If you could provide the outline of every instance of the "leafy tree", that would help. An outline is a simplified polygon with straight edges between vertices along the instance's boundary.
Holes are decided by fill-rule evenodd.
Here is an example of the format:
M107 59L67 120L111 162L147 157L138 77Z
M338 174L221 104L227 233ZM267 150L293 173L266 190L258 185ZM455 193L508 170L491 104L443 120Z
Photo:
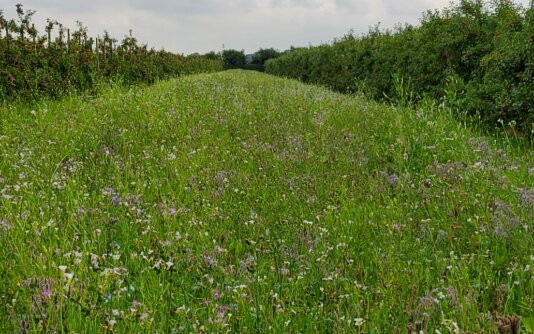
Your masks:
M216 60L221 60L222 58L222 57L221 53L217 52L217 54L215 51L211 51L201 56L204 57L205 59Z
M264 49L260 48L260 50L259 50L253 54L253 57L252 64L261 65L265 65L265 62L270 59L274 59L278 57L281 53L273 48Z
M244 50L238 51L239 50L229 49L228 50L224 50L222 53L222 57L225 68L236 68L243 67L246 63Z

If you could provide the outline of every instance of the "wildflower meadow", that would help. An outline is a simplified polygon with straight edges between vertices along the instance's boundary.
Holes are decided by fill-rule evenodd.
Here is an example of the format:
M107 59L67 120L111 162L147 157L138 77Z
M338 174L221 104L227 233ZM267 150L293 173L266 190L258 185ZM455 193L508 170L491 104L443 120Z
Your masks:
M17 4L14 17L0 9L0 333L358 333L461 334L465 333L534 334L534 10L507 0L460 0L445 9L425 12L418 26L401 25L389 30L377 26L361 36L351 31L345 37L320 45L287 49L262 48L253 55L224 46L237 44L239 36L283 31L281 18L267 19L281 12L309 21L340 11L336 1L292 7L291 1L233 2L228 8L248 14L245 21L221 19L215 2L120 2L120 16L96 2L90 5L68 4L69 14L104 7L98 21L141 22L147 35L169 34L184 23L181 38L200 47L197 35L210 30L210 42L222 41L222 51L185 55L152 48L137 41L131 29L120 42L106 32L94 37L80 21L73 30L50 18L42 34L32 21L35 13ZM327 24L312 29L317 35Z
M447 107L430 99L406 108L372 102L360 95L344 95L322 88L254 72L235 70L212 74L202 74L159 82L152 86L110 87L97 96L70 96L58 101L43 100L32 107L11 103L0 108L0 331L7 333L224 333L228 332L317 333L501 333L534 332L534 154L503 135L483 135L477 129L458 121Z

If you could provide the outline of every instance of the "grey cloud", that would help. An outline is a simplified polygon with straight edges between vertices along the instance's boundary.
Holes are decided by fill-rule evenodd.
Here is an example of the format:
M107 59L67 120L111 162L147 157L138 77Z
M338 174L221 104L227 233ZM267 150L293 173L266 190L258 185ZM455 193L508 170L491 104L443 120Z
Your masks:
M184 15L200 15L221 14L230 11L247 11L255 7L255 1L237 0L226 1L222 0L192 0L170 1L152 1L134 0L127 2L132 8L157 12L161 14L181 16Z
M94 0L84 1L76 0L72 1L64 0L35 0L23 2L36 7L65 12L90 12L108 7L111 16L116 8L127 9L132 9L152 12L167 16L201 15L219 14L229 10L240 11L245 10L249 10L255 6L255 1L239 0L181 0L177 1L165 0L156 0L152 1L140 0L117 0L113 1L101 0ZM29 6L24 6L29 9Z
M364 7L367 8L366 4L362 1L344 0L336 0L336 5L343 8L360 8Z
M281 7L279 6L286 7L315 7L319 5L321 1L319 0L271 0L271 5L274 7Z
M290 7L311 8L316 8L322 5L326 1L318 0L271 0L270 2L273 7ZM365 1L357 0L334 0L333 2L337 7L344 8L358 8L365 7Z
M419 17L423 12L430 9L435 9L431 1L421 0L403 1L387 0L383 2L386 10L386 14L397 17L403 17L412 18L415 16Z
M60 11L69 13L72 12L90 12L108 4L109 2L102 0L80 1L52 0L36 0L32 1L26 1L22 2L25 9L33 9L38 8L46 10ZM2 3L2 8L6 7L10 10L16 6L13 2L12 6L4 6Z

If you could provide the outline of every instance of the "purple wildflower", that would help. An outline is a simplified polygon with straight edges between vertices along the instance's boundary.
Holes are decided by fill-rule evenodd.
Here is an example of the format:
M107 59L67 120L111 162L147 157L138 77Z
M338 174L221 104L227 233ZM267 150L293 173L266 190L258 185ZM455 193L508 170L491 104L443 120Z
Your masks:
M221 305L217 307L217 317L220 318L224 318L226 314L230 309L229 307Z
M116 195L113 195L113 196L111 200L112 205L116 206L118 205L120 201L120 197Z
M45 299L49 299L51 296L51 290L49 288L45 288L42 293L42 297Z
M521 197L522 201L528 204L534 202L534 188L533 188L529 190L525 190L521 191Z

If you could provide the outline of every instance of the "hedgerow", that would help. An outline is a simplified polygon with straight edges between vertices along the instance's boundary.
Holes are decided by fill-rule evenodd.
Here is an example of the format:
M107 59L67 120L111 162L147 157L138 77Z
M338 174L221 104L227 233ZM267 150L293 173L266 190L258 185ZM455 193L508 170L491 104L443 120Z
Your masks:
M131 34L123 39L120 43L106 32L103 37L93 38L88 36L87 28L78 22L76 30L72 32L59 22L52 20L48 20L44 35L40 35L32 22L33 10L24 11L22 5L16 5L17 19L7 20L0 9L0 100L29 99L37 99L44 96L51 97L59 97L73 91L82 91L95 89L99 82L112 80L119 81L125 84L152 83L156 80L188 74L222 70L222 62L201 57L178 55L163 50L157 51L139 43Z
M364 35L357 35L351 32L329 44L303 48L293 48L283 56L267 62L266 73L301 79L306 82L325 85L336 90L346 92L362 91L374 99L397 99L399 84L403 87L402 91L410 94L411 98L431 97L451 104L458 115L472 117L491 127L504 127L520 135L532 138L534 131L534 7L526 9L508 0L497 0L488 5L480 0L463 0L441 11L428 11L421 17L419 26L401 25L391 30L384 30L377 26Z

